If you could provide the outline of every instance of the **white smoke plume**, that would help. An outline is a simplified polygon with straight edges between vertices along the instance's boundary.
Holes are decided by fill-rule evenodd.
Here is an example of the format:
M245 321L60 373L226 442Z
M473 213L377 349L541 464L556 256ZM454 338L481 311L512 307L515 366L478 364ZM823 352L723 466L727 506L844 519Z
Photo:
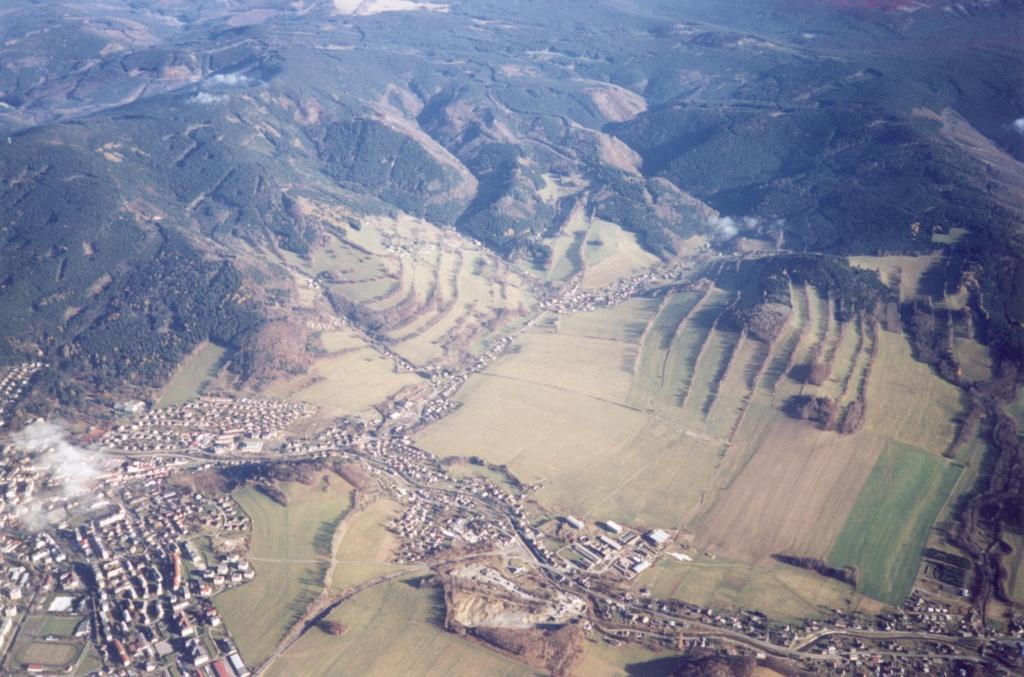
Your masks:
M1014 130L1023 135L1024 135L1024 117L1021 117L1014 120L1012 124Z
M103 474L103 455L96 451L78 446L69 441L66 430L60 425L41 420L37 420L11 436L16 445L27 451L40 453L34 460L36 466L41 468L44 472L50 472L62 483L64 495L70 498L81 496L91 489L91 485Z
M227 94L219 95L212 94L205 92L199 92L191 98L191 102L203 105L209 105L226 102L230 98Z
M749 216L736 218L728 216L717 215L707 218L707 225L712 232L714 236L722 240L730 240L736 236L742 228L749 230L757 229L763 223L758 218Z
M708 219L708 225L716 236L724 240L729 240L737 235L738 231L735 219L727 216L713 216Z
M239 73L227 73L225 74L215 74L206 79L206 84L228 87L243 87L249 85L253 79L246 75Z

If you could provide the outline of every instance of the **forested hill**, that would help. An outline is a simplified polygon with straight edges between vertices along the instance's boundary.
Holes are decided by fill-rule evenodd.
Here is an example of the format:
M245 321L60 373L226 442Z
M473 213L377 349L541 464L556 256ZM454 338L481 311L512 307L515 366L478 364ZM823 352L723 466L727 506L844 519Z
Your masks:
M780 242L789 251L845 254L915 252L955 246L960 276L975 285L993 337L1009 350L1022 350L1024 270L1020 228L1024 114L1019 3L932 4L913 11L855 3L634 1L519 3L476 0L390 12L385 2L365 1L354 16L327 2L271 0L184 0L174 3L11 0L0 12L0 123L5 140L0 158L0 358L8 362L41 353L61 367L69 382L54 387L67 397L125 382L155 385L201 340L242 346L266 319L288 312L288 274L280 263L285 255L311 256L321 244L323 231L300 207L306 198L337 205L351 216L401 211L468 234L507 257L544 265L566 205L539 197L552 177L570 178L585 191L588 211L635 233L646 249L671 258L682 239L699 232L726 239L733 229ZM965 230L955 245L934 236Z

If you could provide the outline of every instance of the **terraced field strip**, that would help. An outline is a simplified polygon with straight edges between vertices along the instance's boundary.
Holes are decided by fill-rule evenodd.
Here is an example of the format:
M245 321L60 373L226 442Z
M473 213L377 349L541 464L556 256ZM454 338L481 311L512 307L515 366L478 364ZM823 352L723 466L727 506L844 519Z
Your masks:
M796 288L790 282L790 295L792 310L788 321L773 343L770 361L763 373L759 384L759 388L769 394L773 393L779 381L786 374L801 337L802 332L807 322L807 312L806 305L798 300L802 298L807 301L801 289Z
M416 319L402 327L389 332L390 337L398 343L415 338L441 322L454 308L458 297L457 278L462 262L462 253L454 253L447 251L440 251L439 267L436 273L436 294L433 304L417 315Z
M726 378L733 364L735 355L743 338L742 334L736 331L722 330L717 325L712 335L720 345L720 358L707 382L707 393L701 406L701 415L705 422L721 390L722 381Z
M816 354L817 348L824 339L824 327L822 311L819 301L820 297L814 288L808 285L804 285L801 292L795 295L796 304L795 309L800 317L805 320L796 346L791 354L783 375L791 383L799 387L802 392L803 380L797 374L802 375L802 368L807 366Z
M650 410L655 409L655 400L663 385L666 360L674 338L681 325L705 295L697 291L670 291L661 305L658 314L653 317L646 330L642 341L636 366L634 380L628 400L634 406Z
M681 411L670 412L670 408L682 409L694 383L695 376L701 354L718 318L731 302L732 298L730 293L717 289L712 289L681 326L675 337L666 360L665 376L661 392L662 407L670 407L662 413L669 418L678 418L682 415Z
M875 343L875 337L871 327L867 325L867 320L862 320L858 325L858 332L860 336L859 350L852 367L844 383L839 404L846 405L855 400L867 385L870 367L872 363Z
M769 350L767 343L743 335L738 340L732 354L725 374L716 388L716 396L706 416L707 425L712 434L730 440L741 418L753 392L759 372L765 363Z

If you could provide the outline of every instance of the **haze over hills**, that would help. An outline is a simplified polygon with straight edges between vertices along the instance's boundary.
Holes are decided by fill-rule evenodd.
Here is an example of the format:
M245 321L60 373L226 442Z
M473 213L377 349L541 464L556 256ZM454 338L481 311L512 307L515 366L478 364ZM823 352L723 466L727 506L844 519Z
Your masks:
M585 184L589 211L636 233L644 247L671 256L680 237L715 232L718 214L735 219L751 234L777 239L789 250L852 253L907 253L932 250L934 229L966 228L965 262L1020 249L998 245L1018 236L1012 225L1021 143L1012 123L1021 110L1008 6L873 13L804 6L799 30L770 4L753 13L721 5L713 10L730 28L709 22L708 9L614 3L596 8L573 30L546 29L530 6L455 5L444 11L387 12L346 20L343 8L286 4L174 3L137 10L129 5L15 5L5 13L3 105L10 140L3 157L5 232L3 302L12 323L4 344L8 356L40 349L52 357L63 352L69 374L96 367L115 315L126 338L135 322L151 327L207 314L187 296L218 273L225 280L214 320L146 347L151 356L108 369L152 383L202 337L238 345L267 305L241 289L254 269L275 276L257 251L265 246L307 254L321 233L293 205L306 196L342 203L358 214L397 209L475 237L505 256L543 262L550 254L545 238L559 225L558 205L537 197L545 175L576 176ZM173 248L202 252L207 260L170 309L166 297L141 316L113 308L135 263L163 251L167 266ZM998 291L1020 271L1013 259L983 269L982 281L999 333L1013 332L1018 312ZM136 293L148 294L160 270L132 271ZM562 26L578 10L571 4L545 11L544 22ZM934 35L955 28L958 40L936 44Z
M1011 0L744 0L451 1L387 0L8 0L0 10L0 359L24 388L0 403L0 422L61 416L120 453L186 459L188 484L230 494L254 522L239 530L264 576L214 598L233 633L257 589L276 611L235 639L247 663L275 670L329 672L309 643L313 620L355 613L343 596L374 582L358 610L413 608L405 622L429 625L434 593L389 582L397 567L429 566L444 591L444 624L516 660L507 666L475 653L481 670L599 671L624 659L584 650L579 618L627 639L644 614L588 598L588 612L576 611L577 578L551 578L542 565L524 598L557 620L496 604L462 579L504 586L488 572L459 569L460 557L499 538L485 529L463 544L465 524L512 524L517 552L503 563L566 561L564 571L616 570L607 521L635 531L637 558L618 565L628 582L674 602L736 608L787 626L833 611L879 619L925 589L975 632L1014 632L1024 596L1024 459L1018 391L1024 372L1024 4ZM215 480L190 475L226 434L220 427L181 433L196 420L246 418L194 397L204 391L245 400L273 424L266 440L240 439ZM474 493L485 481L481 512L434 533L409 501L417 488L443 486ZM297 544L281 536L278 510L338 529ZM336 569L347 523L367 509L352 555L374 576ZM825 634L790 636L773 656L801 665ZM156 412L128 425L110 406L152 402ZM332 501L319 506L312 490L320 470ZM395 542L379 552L365 552L364 534ZM650 534L665 529L685 561ZM761 641L759 624L741 643L748 654ZM986 645L946 643L982 655ZM886 511L907 515L896 531ZM603 559L588 564L590 540Z

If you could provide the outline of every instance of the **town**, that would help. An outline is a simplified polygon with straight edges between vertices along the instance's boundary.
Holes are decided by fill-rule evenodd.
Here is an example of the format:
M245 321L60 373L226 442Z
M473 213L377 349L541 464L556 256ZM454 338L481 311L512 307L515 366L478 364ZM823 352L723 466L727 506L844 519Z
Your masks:
M59 436L31 445L18 435L4 443L0 457L0 530L5 566L0 586L0 641L6 673L63 671L244 677L267 666L246 666L216 608L216 596L255 579L245 544L251 521L229 494L204 491L193 478L243 466L256 469L248 480L272 487L275 468L340 468L363 493L385 496L401 505L401 514L387 524L399 543L393 562L426 565L438 573L454 601L470 594L505 599L505 611L524 622L576 623L607 644L635 643L655 650L691 649L785 660L810 672L899 674L913 672L953 674L977 664L994 673L1023 669L1024 624L1000 632L984 626L947 590L919 588L895 613L876 617L836 611L798 625L775 622L754 610L709 608L673 599L656 599L634 579L666 557L695 567L708 556L666 525L619 523L551 513L533 497L536 487L522 483L505 468L473 458L442 460L415 445L411 434L457 409L453 396L469 377L501 357L510 348L515 334L502 337L460 364L431 370L427 386L408 390L378 406L379 418L343 417L311 435L295 434L294 427L317 412L309 405L257 397L205 396L179 406L151 410L144 402L118 403L118 422L84 449ZM612 306L682 273L667 269L623 280L610 288L568 292L544 301L545 310L562 313ZM77 478L52 457L55 446L69 446L89 461L89 473ZM34 363L8 372L6 395L13 402L42 364ZM342 598L326 596L311 605L286 638L291 643L309 629L308 620ZM493 479L449 472L454 461L485 468ZM395 355L396 369L412 368ZM458 605L449 614L458 623Z

